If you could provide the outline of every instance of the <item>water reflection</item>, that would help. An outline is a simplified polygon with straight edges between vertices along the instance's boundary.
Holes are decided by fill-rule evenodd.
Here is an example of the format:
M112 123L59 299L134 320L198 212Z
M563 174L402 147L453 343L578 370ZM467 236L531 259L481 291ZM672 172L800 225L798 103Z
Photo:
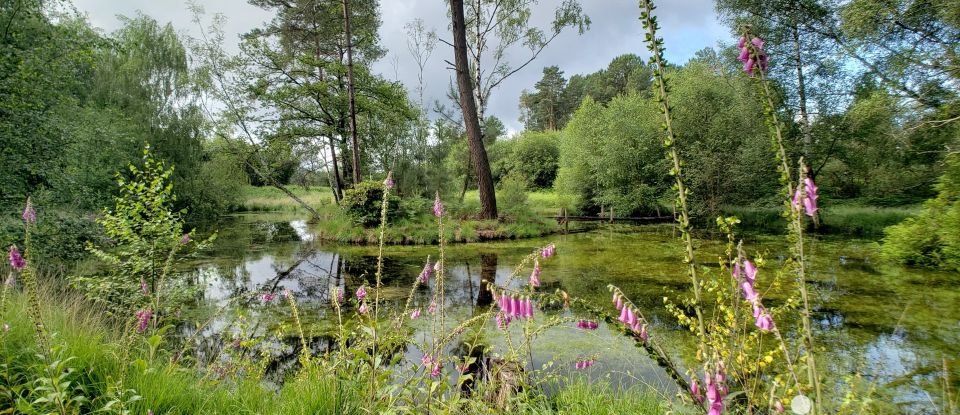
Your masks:
M862 373L866 380L890 391L902 410L923 411L923 385L930 380L928 368L945 358L956 359L960 337L960 296L949 283L956 275L883 267L871 262L872 247L863 241L828 240L812 242L811 287L814 294L814 322L833 374ZM560 289L602 305L608 302L607 283L620 286L654 323L653 335L668 341L686 338L663 306L663 296L675 297L688 289L680 252L669 227L606 227L594 231L546 239L450 246L447 255L446 309L451 321L462 321L486 310L493 303L489 282L504 286L517 263L535 248L556 241L559 255L543 264L542 291L551 292ZM255 330L265 334L290 321L289 308L281 304L258 304L256 294L288 291L296 296L314 353L334 349L335 314L329 305L335 288L352 295L361 284L372 285L377 261L376 248L318 245L307 223L294 217L282 221L245 216L223 230L212 255L195 265L197 279L205 284L205 300L214 307L224 307L241 298ZM579 357L596 357L597 363L589 372L590 377L611 374L614 381L650 383L672 393L672 385L649 359L637 352L632 343L603 325L597 331L580 331L571 324L546 331L535 343L532 368L551 361L568 371ZM384 307L397 310L403 307L412 284L429 254L436 258L436 247L389 247L384 262ZM213 360L236 332L229 313L224 313L199 333ZM278 379L297 364L298 339L288 337L273 346L270 373ZM771 278L779 253L788 251L777 238L756 237L747 243L751 251L765 253L771 269L761 268L761 278ZM485 360L504 350L504 336L490 321L480 340L493 351ZM715 257L722 252L721 241L696 241L703 257ZM428 287L416 291L412 307L427 310L432 293ZM429 324L423 319L415 323L413 337L422 342L430 336ZM537 310L544 317L584 318L563 310ZM669 344L677 358L690 357L690 344ZM403 351L408 362L419 362L422 353L413 346ZM783 301L784 297L769 293L771 305ZM511 283L518 288L527 280L523 274ZM464 355L477 350L454 345Z

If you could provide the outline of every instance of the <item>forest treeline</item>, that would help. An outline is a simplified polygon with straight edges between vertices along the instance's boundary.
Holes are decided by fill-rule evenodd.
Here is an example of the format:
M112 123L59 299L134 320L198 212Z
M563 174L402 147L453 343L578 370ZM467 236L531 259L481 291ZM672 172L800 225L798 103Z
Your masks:
M372 71L373 64L384 57L379 1L299 1L251 0L251 4L273 13L270 21L234 40L222 33L223 17L206 15L198 4L190 6L200 37L181 36L167 23L142 15L123 18L121 29L103 34L65 1L14 0L0 4L0 141L0 208L9 213L29 196L46 208L37 228L39 249L63 258L82 254L84 241L100 237L91 216L112 204L117 179L148 145L159 160L174 168L175 209L185 209L193 223L236 210L243 185L276 187L294 198L287 186L324 186L336 202L363 180L381 181L392 170L400 197L462 199L469 189L480 190L479 218L498 217L494 188L554 190L563 207L589 214L611 209L622 215L671 212L672 188L660 141L661 119L652 86L653 69L633 50L593 73L567 75L560 66L539 66L536 57L562 33L584 33L591 23L577 2L566 1L555 7L551 24L537 28L529 1L505 8L479 1L466 1L464 20L464 58L451 73L449 101L425 98L425 68L443 61L455 39L417 19L406 26L409 56L419 70L417 85L402 85ZM732 33L728 44L701 50L686 62L669 65L668 78L680 150L689 165L686 171L694 217L708 224L727 207L777 206L777 177L762 107L751 92L757 80L744 73L735 42L745 24L764 39L790 157L803 157L820 187L825 209L836 203L894 206L927 203L923 214L889 233L895 239L925 225L924 238L893 240L891 258L910 263L942 263L957 238L931 224L959 216L953 179L959 127L960 16L950 2L792 1L777 3L718 0L715 6ZM487 105L505 78L543 67L542 78L522 93L519 102L524 130L512 136ZM0 238L16 243L20 226L13 216L0 218Z

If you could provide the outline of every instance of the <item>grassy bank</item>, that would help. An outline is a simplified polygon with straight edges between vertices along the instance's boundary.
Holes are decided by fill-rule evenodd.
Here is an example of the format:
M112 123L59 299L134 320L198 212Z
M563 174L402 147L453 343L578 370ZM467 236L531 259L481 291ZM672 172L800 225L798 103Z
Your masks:
M558 232L560 228L555 220L546 218L538 209L542 206L556 206L557 197L552 193L531 193L527 205L503 211L504 220L479 220L472 217L479 208L479 199L476 192L468 192L463 203L452 201L446 203L450 216L443 230L448 242L473 242L538 237ZM353 219L335 204L328 187L291 187L290 190L316 210L320 216L319 220L311 221L310 226L320 240L354 244L373 244L377 242L380 228L374 227L365 228L356 224ZM403 213L386 230L384 238L386 244L437 244L439 236L435 218L430 214L431 202L420 199L406 199L402 204ZM243 211L305 211L299 204L276 188L247 186L243 191ZM555 208L549 214L556 214Z
M245 211L298 211L303 209L298 203L278 189L271 187L244 186L241 192L241 203L240 210ZM330 187L316 186L305 188L301 186L288 186L289 190L312 207L316 208L334 204Z
M367 400L366 381L355 376L344 377L331 362L315 360L287 379L279 386L262 383L255 374L227 366L201 366L191 359L170 363L177 347L162 336L177 330L162 330L152 336L133 333L129 325L106 318L104 313L75 294L46 288L40 297L42 317L56 352L47 361L38 356L33 327L28 318L26 295L16 292L7 293L0 320L10 328L0 332L0 413L102 413L161 414L348 414L373 413L423 413L422 402L400 402L383 399ZM580 377L559 382L548 397L532 390L517 394L510 403L513 413L534 414L582 414L615 413L660 414L666 409L654 390L639 386L620 390L602 381L591 382ZM497 413L489 403L480 398L461 400L434 402L433 413Z
M817 229L817 233L844 236L878 238L884 236L884 229L889 226L897 224L919 212L919 208L914 206L902 207L875 207L849 204L849 205L828 205L820 208L820 225ZM723 209L724 216L737 216L741 221L741 228L748 231L775 234L783 233L786 229L786 223L782 215L782 207L727 207Z

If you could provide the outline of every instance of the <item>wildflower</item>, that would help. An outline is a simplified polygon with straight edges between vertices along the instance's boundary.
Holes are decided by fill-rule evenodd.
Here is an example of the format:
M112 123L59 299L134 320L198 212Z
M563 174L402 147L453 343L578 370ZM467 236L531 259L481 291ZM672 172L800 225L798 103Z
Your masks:
M504 311L496 314L495 318L497 326L499 329L503 330L507 328L512 320L510 316L505 314Z
M635 313L628 307L624 308L625 312L623 313L624 317L624 320L621 320L628 326L633 326L638 321Z
M421 314L421 310L419 307L411 312L410 317L411 320L415 320L419 318Z
M705 373L705 382L707 387L706 398L710 405L709 408L708 415L721 415L723 408L723 401L726 390L725 386L719 382L714 382L712 377L707 373Z
M712 403L708 412L708 415L719 415L722 413L723 407L723 401L719 400Z
M11 245L8 256L11 265L17 272L23 271L26 267L26 261L22 255L19 250L15 245Z
M741 284L741 288L742 288L745 299L751 302L756 302L758 298L758 294L755 290L753 284L749 281L744 280Z
M388 172L387 176L383 183L384 187L388 190L392 190L393 189L395 184L392 178L392 172Z
M442 366L441 362L438 360L434 362L434 365L431 371L431 377L437 378L440 376L441 372Z
M583 360L578 360L575 364L575 368L578 369L586 369L594 365L595 361L592 359L585 359Z
M30 224L34 224L36 221L36 213L34 208L30 197L28 197L22 216L22 218L26 223Z
M358 310L359 313L362 314L366 314L368 311L368 307L366 302L362 302Z
M749 41L755 51L755 55L746 42L746 37L741 37L738 42L739 53L738 60L744 63L744 70L747 74L752 75L754 70L758 68L762 71L766 71L768 64L768 58L763 49L765 43L762 39L755 37Z
M777 400L774 404L774 409L776 413L783 413L785 412L785 408L781 401Z
M367 297L367 293L364 286L360 286L356 292L356 296L359 302L363 300Z
M428 367L432 366L433 362L433 359L431 355L425 354L421 357L421 362L424 367Z
M260 296L261 301L264 303L268 303L272 302L275 298L275 294L271 292L265 292L267 293L262 293Z
M515 297L511 297L509 304L508 313L511 317L519 317L522 310L522 306L519 299Z
M184 233L186 234L183 234L179 241L179 242L181 245L185 245L189 243L191 240L190 234L188 233Z
M284 289L281 293L282 297L285 299L289 299L293 298L293 295L290 289Z
M649 334L647 328L647 324L643 324L640 326L639 335L640 339L644 342L647 342L649 339Z
M148 309L139 309L135 315L137 319L137 325L136 329L139 334L145 332L148 326L149 322L152 317L152 310Z
M695 402L699 404L703 402L703 397L700 392L700 387L698 382L696 378L692 378L690 384L690 390L691 396Z
M588 330L595 330L598 328L598 324L596 321L586 320L579 320L577 323L577 328Z
M754 284L758 270L756 266L749 260L745 260L743 264L743 274L748 281L752 284Z
M803 185L803 196L801 199L801 189L798 187L792 199L793 208L798 210L802 207L806 216L814 217L818 209L817 205L818 193L818 188L810 177L805 177Z
M437 191L433 207L433 211L434 215L438 218L442 217L444 213L444 207L440 198L439 193Z
M774 323L771 316L766 311L762 311L756 319L756 325L761 331L768 332L773 329Z
M435 313L437 309L437 305L435 301L431 301L431 302L428 308L428 313L433 314Z
M541 272L541 268L538 260L535 260L533 269L529 280L531 287L540 287L540 281L539 276Z
M427 284L432 274L433 274L434 268L430 263L429 258L418 277L418 283L423 284Z
M345 299L345 290L337 287L336 292L336 296L337 302L341 304L344 303Z
M140 280L140 289L144 296L149 296L149 290L145 280L142 277Z
M613 302L617 310L621 310L623 307L623 301L622 296L621 296L616 293L614 293L613 298Z
M528 318L532 318L534 314L534 310L532 302L530 298L529 297L525 299L525 312L524 317Z
M555 255L555 244L552 243L541 249L541 256L544 258L549 258Z

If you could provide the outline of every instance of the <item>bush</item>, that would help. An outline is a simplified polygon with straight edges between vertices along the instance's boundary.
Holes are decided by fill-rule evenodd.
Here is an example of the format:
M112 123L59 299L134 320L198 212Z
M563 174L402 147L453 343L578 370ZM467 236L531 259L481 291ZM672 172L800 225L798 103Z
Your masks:
M180 308L195 288L183 281L172 277L176 264L191 254L206 248L216 235L204 241L192 240L192 232L185 232L181 212L172 211L172 204L176 200L171 182L172 168L166 169L161 161L154 159L147 147L143 154L143 168L130 165L131 179L118 178L120 193L112 210L106 210L96 222L103 227L110 245L98 245L88 241L87 249L106 265L103 275L78 275L70 278L74 286L82 290L88 298L105 306L111 307L111 311L126 311L149 301L146 297L154 293L159 299L161 291L171 310Z
M384 191L384 187L382 183L368 180L358 184L352 189L348 189L343 192L343 198L341 201L341 207L352 219L355 223L367 227L379 225L380 221L382 203ZM395 220L400 215L400 207L399 198L393 195L389 196L387 216L389 221Z
M884 257L897 263L960 270L960 156L955 154L947 160L947 168L937 185L938 196L924 204L923 210L916 218L909 218L902 223L887 228L881 253Z
M516 216L529 210L526 205L528 199L528 195L526 189L526 180L518 175L514 174L510 174L499 183L498 201L502 211L513 216Z
M559 148L560 134L556 132L526 132L515 139L505 165L508 175L513 175L523 179L526 185L535 188L542 189L552 187L557 175L559 155Z

